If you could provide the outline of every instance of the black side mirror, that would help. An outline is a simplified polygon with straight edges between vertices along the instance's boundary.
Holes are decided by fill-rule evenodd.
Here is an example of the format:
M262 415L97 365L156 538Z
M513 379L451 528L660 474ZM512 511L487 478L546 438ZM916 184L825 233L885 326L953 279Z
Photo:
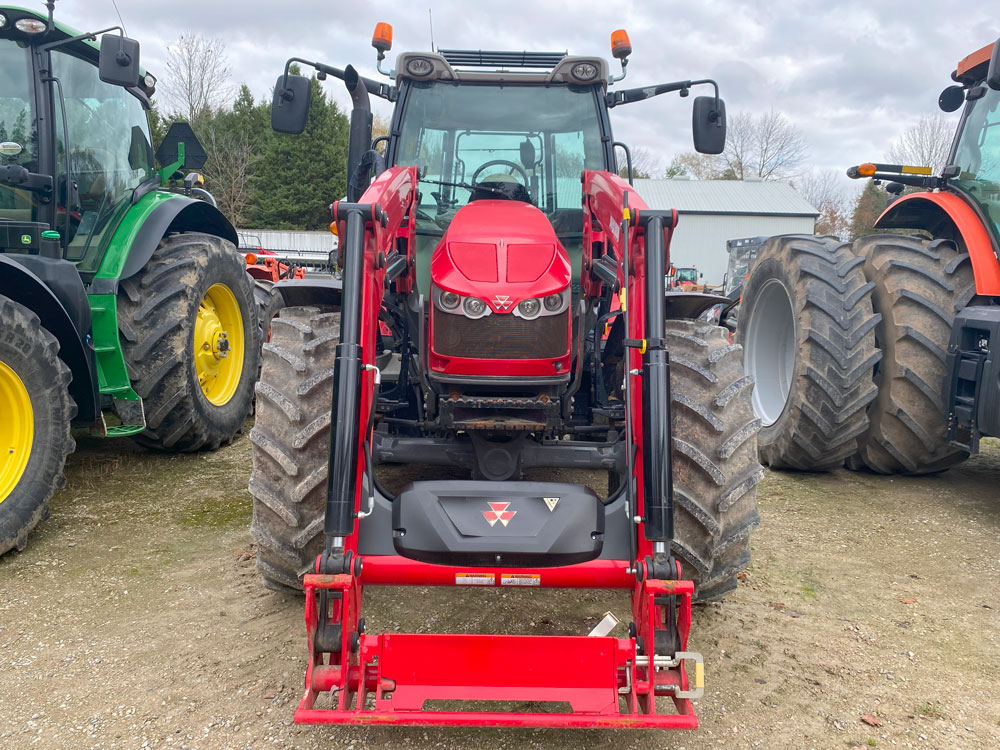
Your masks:
M693 138L695 150L699 153L710 154L720 154L724 151L726 139L726 118L724 101L720 98L709 96L699 96L694 99L692 119Z
M987 73L986 82L989 87L994 90L1000 90L1000 38L994 45Z
M960 108L965 98L965 90L962 86L952 85L943 90L939 97L938 104L940 109L945 112L953 112Z
M521 163L525 170L530 170L534 168L536 155L534 145L527 137L525 140L519 144L519 154Z
M196 170L201 168L207 160L207 154L189 124L185 122L175 122L171 126L157 150L155 156L162 167L167 167L177 162L181 162L178 168L183 168Z
M140 77L139 58L140 44L135 40L115 34L104 34L101 39L99 58L99 77L101 81L111 84L129 87L138 86Z
M311 83L309 79L303 76L287 74L279 77L275 86L271 114L271 123L272 129L278 132L292 134L301 134L305 129L311 101Z

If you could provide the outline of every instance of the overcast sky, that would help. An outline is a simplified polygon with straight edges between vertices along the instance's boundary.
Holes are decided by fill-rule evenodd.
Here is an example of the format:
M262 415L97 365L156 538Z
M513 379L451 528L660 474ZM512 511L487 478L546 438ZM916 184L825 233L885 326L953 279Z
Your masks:
M809 146L808 166L841 171L852 164L884 157L891 143L922 115L938 112L936 101L960 58L1000 37L1000 16L994 3L908 0L671 1L443 0L281 0L169 0L117 0L127 32L142 43L142 64L164 83L166 47L187 30L225 40L235 83L246 82L257 98L268 96L287 56L298 56L344 67L348 62L370 77L379 78L370 41L375 22L386 21L394 26L392 61L396 52L429 49L431 38L428 9L432 11L434 44L447 48L559 51L610 58L609 35L615 28L626 27L633 46L628 78L619 86L634 86L691 78L715 77L730 112L780 110L800 129ZM691 150L690 99L668 95L615 109L611 115L616 138L662 156L664 166L675 154ZM104 27L118 22L112 0L58 0L57 17L79 29ZM328 79L324 87L346 110L349 101L341 81ZM374 106L387 114L389 105L376 99ZM21 4L42 7L39 0L21 0Z

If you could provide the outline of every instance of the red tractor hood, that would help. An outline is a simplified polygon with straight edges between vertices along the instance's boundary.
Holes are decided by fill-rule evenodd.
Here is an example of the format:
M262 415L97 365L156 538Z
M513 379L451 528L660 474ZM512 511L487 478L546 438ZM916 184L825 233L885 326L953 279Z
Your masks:
M465 296L474 296L483 299L495 313L509 313L523 299L543 296L562 291L570 284L572 276L567 252L559 242L549 221L539 209L527 203L504 200L478 200L460 209L453 218L447 231L432 257L431 280L439 288Z

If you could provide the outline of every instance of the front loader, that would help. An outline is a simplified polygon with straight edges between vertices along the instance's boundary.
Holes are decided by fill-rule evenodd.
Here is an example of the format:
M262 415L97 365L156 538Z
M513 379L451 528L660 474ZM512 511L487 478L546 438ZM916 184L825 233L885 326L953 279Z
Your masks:
M102 437L130 437L150 448L183 451L216 448L235 437L248 413L259 360L257 321L251 281L235 248L237 234L225 217L209 203L184 195L198 191L196 173L181 177L180 168L198 169L206 157L188 125L175 123L155 155L163 166L155 170L147 114L157 81L139 67L139 45L116 28L81 34L54 22L52 1L47 15L9 6L0 7L0 235L0 554L25 547L29 533L48 513L48 501L62 483L65 458L75 447L71 426L83 427ZM183 179L181 192L162 188Z
M739 351L723 330L695 319L721 299L711 295L664 291L676 211L651 211L631 185L616 176L609 110L615 106L713 81L687 81L608 93L609 67L603 59L551 53L443 50L399 55L390 85L320 63L292 60L344 81L352 100L348 196L331 207L340 242L342 281L294 280L275 284L287 305L273 322L257 392L251 482L259 571L270 588L305 589L308 663L304 696L294 716L299 723L556 727L695 728L692 700L703 693L703 658L687 648L693 599L715 599L736 587L737 573L749 562L749 533L758 521L754 489L763 472L756 460L756 428ZM372 586L462 587L605 589L631 594L628 634L527 635L367 632L363 591ZM311 82L286 68L275 89L271 124L281 132L302 132ZM725 109L717 92L694 100L695 146L703 152L720 153L725 139ZM371 149L370 93L396 103L384 153ZM613 34L612 49L624 68L630 48L624 31ZM382 62L392 31L380 23L373 41ZM414 467L405 482L391 486L387 466Z

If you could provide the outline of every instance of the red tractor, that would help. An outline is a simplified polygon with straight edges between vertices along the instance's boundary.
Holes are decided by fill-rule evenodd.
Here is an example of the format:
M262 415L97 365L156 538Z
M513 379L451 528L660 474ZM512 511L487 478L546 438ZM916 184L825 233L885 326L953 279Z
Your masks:
M622 61L622 76L610 77L606 60L558 53L443 50L399 55L390 85L320 63L292 60L344 81L352 97L347 198L333 205L343 279L306 279L276 283L287 306L273 322L257 394L257 423L252 431L254 532L264 584L279 589L305 588L309 670L296 721L301 723L696 728L691 699L702 694L702 656L687 649L692 599L714 599L735 588L738 573L749 561L749 531L757 524L755 486L763 474L755 456L757 429L739 347L731 345L724 329L695 320L706 309L725 300L717 296L664 291L675 212L650 210L629 183L616 176L609 109L704 83L716 93L693 100L694 146L701 152L720 153L725 141L725 109L713 80L683 82L609 92L607 87L622 77L630 50L625 32L612 34L612 54ZM369 586L609 589L631 593L631 621L626 634L498 635L499 634L367 633L362 591ZM310 80L287 72L277 79L271 126L282 132L302 132L309 106ZM371 149L370 93L396 103L384 154ZM556 711L508 712L482 709L482 702L540 703ZM388 463L431 467L392 487L385 473ZM373 42L381 64L392 30L380 24ZM384 361L380 319L392 328L392 362Z

